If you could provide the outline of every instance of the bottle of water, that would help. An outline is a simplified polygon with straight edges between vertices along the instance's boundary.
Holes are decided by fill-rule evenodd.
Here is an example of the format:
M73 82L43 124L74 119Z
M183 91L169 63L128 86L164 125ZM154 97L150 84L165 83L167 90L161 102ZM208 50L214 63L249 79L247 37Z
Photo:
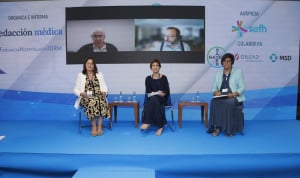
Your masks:
M131 96L129 95L127 98L127 102L133 102L131 100Z
M200 92L198 90L196 93L196 102L200 102Z
M118 96L116 94L113 98L113 102L118 102Z
M137 92L133 91L133 102L136 102L136 93Z
M121 103L123 100L123 96L122 91L120 91L119 100Z

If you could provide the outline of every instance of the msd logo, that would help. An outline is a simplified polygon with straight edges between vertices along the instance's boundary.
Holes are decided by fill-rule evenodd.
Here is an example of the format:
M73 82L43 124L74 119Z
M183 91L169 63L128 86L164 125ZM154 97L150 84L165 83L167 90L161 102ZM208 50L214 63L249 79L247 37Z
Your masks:
M263 33L267 32L267 27L265 25L261 24L257 26L254 25L250 26L243 26L243 21L241 20L236 22L237 25L236 26L232 26L232 32L236 32L237 33L239 37L243 37L243 34L247 32L248 33Z

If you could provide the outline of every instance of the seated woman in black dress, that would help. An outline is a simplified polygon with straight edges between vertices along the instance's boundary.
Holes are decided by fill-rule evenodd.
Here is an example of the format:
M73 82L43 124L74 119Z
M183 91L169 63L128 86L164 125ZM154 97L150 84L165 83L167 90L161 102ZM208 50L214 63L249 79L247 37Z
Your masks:
M159 72L161 67L161 62L157 59L153 59L150 64L150 68L153 72L152 75L147 76L145 80L146 92L144 103L142 122L143 124L141 127L142 130L148 129L151 125L154 125L158 127L158 128L155 134L159 136L162 134L164 126L167 122L165 114L165 106L167 103L170 92L169 85L167 77Z
M216 75L213 84L212 92L215 97L211 100L210 109L210 118L209 122L210 128L207 132L212 134L214 136L218 136L223 129L227 136L231 136L237 132L242 132L244 123L241 115L242 110L243 106L243 102L245 99L244 93L245 87L243 74L241 70L231 67L234 63L234 57L231 53L227 53L222 56L221 61L222 67L223 65L223 70L219 71ZM224 97L217 97L223 95L228 95Z

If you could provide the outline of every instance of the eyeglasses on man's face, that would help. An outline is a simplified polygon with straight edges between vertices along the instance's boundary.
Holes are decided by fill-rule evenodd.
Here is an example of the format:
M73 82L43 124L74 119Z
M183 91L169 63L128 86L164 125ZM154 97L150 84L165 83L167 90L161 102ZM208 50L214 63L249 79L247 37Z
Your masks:
M99 38L104 38L104 35L92 35L92 38L96 39Z
M173 35L164 35L164 38L175 38L177 36Z

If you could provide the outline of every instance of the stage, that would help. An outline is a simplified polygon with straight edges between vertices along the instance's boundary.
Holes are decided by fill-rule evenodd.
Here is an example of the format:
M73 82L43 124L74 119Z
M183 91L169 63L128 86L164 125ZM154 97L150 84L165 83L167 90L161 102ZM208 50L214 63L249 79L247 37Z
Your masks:
M174 133L170 128L166 127L160 137L154 135L156 128L151 128L145 132L141 132L138 128L134 128L134 122L128 121L113 123L113 129L104 128L104 135L94 137L90 136L89 128L83 128L80 134L77 120L72 121L10 120L0 120L0 135L5 136L0 142L0 177L59 177L63 178L72 177L76 178L89 177L128 178L126 177L165 178L222 177L295 177L300 175L300 122L296 120L245 121L245 130L243 135L238 134L229 138L222 134L216 137L206 133L205 125L199 121L184 121L181 129L176 126Z

